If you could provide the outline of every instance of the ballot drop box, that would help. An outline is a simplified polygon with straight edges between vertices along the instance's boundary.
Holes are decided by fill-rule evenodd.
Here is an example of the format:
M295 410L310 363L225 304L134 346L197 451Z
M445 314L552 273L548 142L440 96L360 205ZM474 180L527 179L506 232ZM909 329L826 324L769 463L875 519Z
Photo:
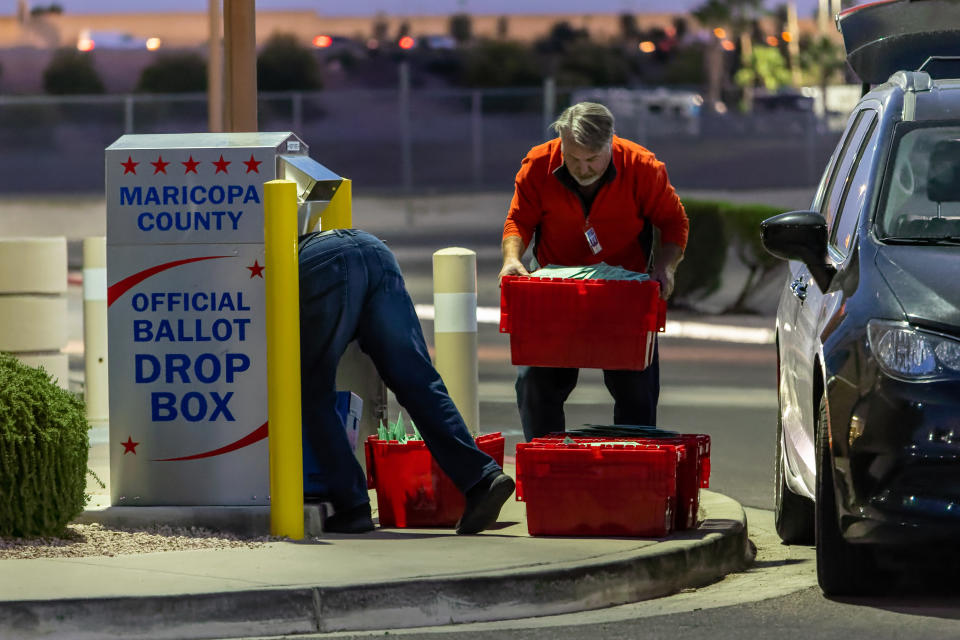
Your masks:
M307 145L293 133L249 133L125 135L106 149L107 252L111 502L116 506L157 505L265 505L269 503L269 474L264 269L264 183L275 178L296 178L300 197L301 231L335 194L341 178L309 158Z

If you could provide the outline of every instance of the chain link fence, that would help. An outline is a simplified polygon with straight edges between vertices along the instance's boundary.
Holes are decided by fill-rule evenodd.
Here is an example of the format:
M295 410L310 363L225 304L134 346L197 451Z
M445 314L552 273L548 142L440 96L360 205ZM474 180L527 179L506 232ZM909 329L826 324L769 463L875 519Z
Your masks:
M719 115L691 107L690 95L664 91L662 101L649 92L634 100L626 90L556 90L550 82L542 88L464 90L403 88L362 89L260 94L258 109L260 131L294 131L309 144L313 158L354 181L356 193L381 193L484 190L510 190L521 160L529 148L552 137L548 125L560 110L578 99L604 99L618 118L618 132L649 147L667 166L673 183L680 188L729 189L800 187L814 185L840 133L827 130L811 112ZM0 193L94 192L103 190L103 149L124 133L187 133L207 130L207 106L205 94L0 97Z

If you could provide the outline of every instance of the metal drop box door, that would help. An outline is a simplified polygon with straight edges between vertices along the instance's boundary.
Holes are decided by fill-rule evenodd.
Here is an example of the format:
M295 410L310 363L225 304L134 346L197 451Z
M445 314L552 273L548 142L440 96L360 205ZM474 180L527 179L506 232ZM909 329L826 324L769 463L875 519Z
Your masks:
M308 156L308 147L292 132L260 133L124 135L106 149L107 258L111 500L113 505L269 505L269 466L267 422L263 183L284 175L282 156Z

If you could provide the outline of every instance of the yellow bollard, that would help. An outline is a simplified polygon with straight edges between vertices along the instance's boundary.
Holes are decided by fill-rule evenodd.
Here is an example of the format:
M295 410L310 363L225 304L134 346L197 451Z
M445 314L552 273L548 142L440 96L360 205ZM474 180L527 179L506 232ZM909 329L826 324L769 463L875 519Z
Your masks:
M324 231L332 229L347 229L352 228L352 183L350 179L344 178L338 187L327 206L321 215L321 230Z
M436 367L470 432L475 435L479 433L479 407L478 390L476 253L465 248L446 248L433 253L434 302L434 334Z
M84 396L88 422L93 426L107 425L109 412L108 384L107 315L106 246L106 238L102 236L83 238L83 325L84 347Z
M287 180L272 180L264 184L267 365L271 514L271 534L296 539L304 538L303 473L301 422L298 250L297 210L298 206L296 182Z

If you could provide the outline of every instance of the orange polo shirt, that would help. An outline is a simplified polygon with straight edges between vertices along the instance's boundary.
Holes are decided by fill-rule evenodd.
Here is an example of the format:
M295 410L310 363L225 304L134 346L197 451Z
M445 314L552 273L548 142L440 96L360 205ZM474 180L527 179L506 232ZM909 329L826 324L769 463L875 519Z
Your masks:
M670 182L664 165L649 150L628 140L613 136L611 163L589 208L589 216L570 176L564 167L559 138L534 147L523 160L515 182L515 191L504 226L503 237L518 234L528 246L539 226L539 236L535 249L536 259L542 267L551 264L574 266L594 264L601 262L639 272L647 271L647 255L641 243L641 235L649 223L661 230L661 243L673 243L685 249L688 235L688 220L683 207ZM602 249L597 255L593 253L584 234L587 221L592 226Z

